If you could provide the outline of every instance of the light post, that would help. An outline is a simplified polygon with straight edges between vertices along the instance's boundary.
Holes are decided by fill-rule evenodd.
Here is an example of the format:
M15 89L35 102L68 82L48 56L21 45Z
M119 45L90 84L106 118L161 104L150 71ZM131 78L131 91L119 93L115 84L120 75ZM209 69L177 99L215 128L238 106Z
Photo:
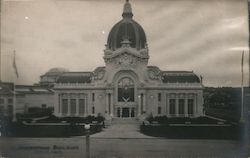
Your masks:
M86 131L86 158L90 158L90 125L89 124L85 124L84 127Z

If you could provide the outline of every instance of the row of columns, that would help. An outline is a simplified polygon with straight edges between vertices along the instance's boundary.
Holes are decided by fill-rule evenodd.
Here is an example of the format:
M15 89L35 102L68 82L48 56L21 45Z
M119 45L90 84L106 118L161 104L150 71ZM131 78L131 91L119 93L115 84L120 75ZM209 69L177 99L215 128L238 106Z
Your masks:
M74 94L70 93L68 94L59 94L59 111L58 109L59 114L69 116L83 116L87 114L88 114L87 97L87 95L85 94L76 94L78 93ZM67 99L67 114L63 113L63 99ZM72 113L71 104L71 99L75 99L75 103L76 109L75 113ZM81 106L85 106L83 108L84 113L80 113L79 107ZM80 105L79 102L80 99L83 99L84 101L83 105Z
M166 111L167 115L171 115L173 114L170 114L170 101L168 100L173 99L175 99L175 114L173 115L178 116L181 115L186 116L190 115L188 113L188 99L192 99L193 101L193 106L192 104L193 108L193 114L195 114L195 109L197 109L196 106L197 106L195 98L185 98L187 97L183 98L178 98L179 97L175 98L168 98L167 101ZM179 99L184 99L184 114L179 114Z

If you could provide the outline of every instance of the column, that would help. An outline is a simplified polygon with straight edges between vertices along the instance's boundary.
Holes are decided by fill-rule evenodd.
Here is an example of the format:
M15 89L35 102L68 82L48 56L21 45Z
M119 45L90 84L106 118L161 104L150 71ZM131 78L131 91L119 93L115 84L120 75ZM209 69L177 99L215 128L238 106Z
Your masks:
M142 115L141 114L141 96L139 92L138 99L138 116Z
M109 95L110 94L106 93L106 102L105 113L106 115L109 114Z
M131 118L131 108L129 106L129 118Z
M84 97L84 103L85 101L84 105L85 103L84 109L85 107L85 112L86 116L89 114L88 109L88 102L87 97L88 99L87 95L88 95L87 93Z
M195 109L194 113L195 117L198 113L198 105L197 107L198 104L197 99L198 101L197 96L197 94L194 94L194 105Z
M143 112L146 112L146 94L144 92L142 96L143 98L142 97L143 101L143 106L142 104L143 108Z
M120 118L122 118L122 107L120 107Z
M61 109L61 103L60 98L61 100L61 94L59 94L56 92L55 91L54 105L54 106L57 105L57 108L54 109L58 111L55 111L56 116L57 115L60 115Z
M188 116L188 102L187 104L188 100L187 94L185 94L184 99L185 97L184 102L184 112L185 116Z
M70 110L71 112L70 103L70 94L68 92L67 96L68 102L68 110L67 108L68 112L67 110L67 116L70 116Z
M113 109L114 111L113 102L113 93L111 93L110 106L111 104L111 116L113 116Z
M166 107L166 115L169 116L169 101L168 94L166 94L166 101L165 99Z
M176 102L175 100L176 105L176 109L175 107L176 111L176 116L179 116L179 97L177 93L176 96L176 100L175 98Z
M74 115L79 116L79 103L80 95L79 93L76 97L76 114Z

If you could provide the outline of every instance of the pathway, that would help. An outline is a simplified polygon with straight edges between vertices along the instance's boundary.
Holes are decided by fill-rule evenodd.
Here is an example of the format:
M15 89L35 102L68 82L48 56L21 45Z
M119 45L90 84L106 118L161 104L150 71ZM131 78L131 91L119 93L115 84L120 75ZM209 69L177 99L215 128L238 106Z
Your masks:
M114 118L111 123L111 125L105 128L104 128L102 132L91 135L92 138L136 138L155 138L153 137L147 136L141 133L139 128L140 126L140 122L137 120L133 118Z

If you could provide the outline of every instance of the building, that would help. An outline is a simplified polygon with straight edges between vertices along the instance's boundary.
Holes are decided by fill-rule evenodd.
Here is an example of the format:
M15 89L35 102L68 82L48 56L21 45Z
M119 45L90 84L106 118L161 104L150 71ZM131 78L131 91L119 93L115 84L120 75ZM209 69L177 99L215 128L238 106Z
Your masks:
M126 1L122 15L122 19L118 23L114 25L109 34L103 58L105 63L105 67L97 67L93 72L71 72L59 69L53 69L53 73L49 72L41 77L42 83L53 85L54 95L54 109L55 115L60 117L77 116L83 117L83 116L100 114L106 117L138 117L148 115L166 115L170 117L197 117L203 115L203 87L201 79L192 71L162 71L156 66L152 66L148 65L149 56L149 52L145 33L141 25L134 20L130 3Z
M0 82L0 118L7 116L12 116L13 112L13 87L14 87L13 83L9 83L5 82L6 83Z
M15 90L14 89L14 83L0 82L0 118L5 117L11 117L13 116L13 112L18 113L22 113L27 112L30 110L28 109L37 108L53 108L54 106L54 93L51 89L37 85L15 85ZM14 96L14 91L15 91L15 95Z

